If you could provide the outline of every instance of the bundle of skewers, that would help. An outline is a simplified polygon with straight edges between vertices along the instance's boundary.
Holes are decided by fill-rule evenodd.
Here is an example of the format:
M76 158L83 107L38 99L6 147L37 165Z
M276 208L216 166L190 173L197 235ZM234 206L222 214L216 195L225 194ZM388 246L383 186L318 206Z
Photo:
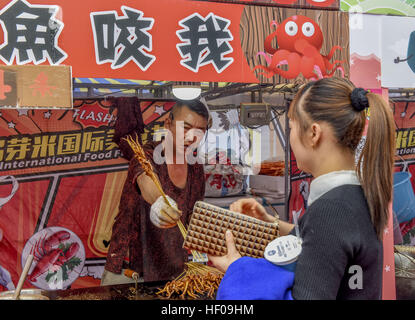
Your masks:
M205 265L201 265L197 263L186 263L186 270L175 279L167 283L164 288L158 291L157 295L163 296L167 298L178 297L182 299L189 297L194 299L207 298L213 298L221 282L223 275L219 270Z
M175 293L179 293L183 299L187 295L193 298L196 298L198 294L204 293L211 297L217 289L223 274L218 270L212 267L193 262L191 263L185 263L186 267L182 274L174 280L166 284L165 288L159 291L160 296L166 294L167 297L171 297ZM130 136L123 138L129 145L133 151L135 156L145 172L152 180L168 205L173 208L162 188L159 180L153 169L151 162L148 160L144 151L138 140L137 134L135 140ZM187 231L180 219L177 224L184 240L186 237ZM192 250L191 252L194 258L195 258L199 261L203 261L203 255L196 251Z

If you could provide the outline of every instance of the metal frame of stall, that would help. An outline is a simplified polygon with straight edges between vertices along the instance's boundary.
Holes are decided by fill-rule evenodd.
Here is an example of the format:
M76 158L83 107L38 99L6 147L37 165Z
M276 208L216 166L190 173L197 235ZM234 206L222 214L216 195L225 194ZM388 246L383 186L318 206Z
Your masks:
M293 96L298 89L300 83L288 84L265 84L227 83L219 85L218 83L208 83L201 95L207 102L239 94L247 93L251 93L251 102L262 102L262 98L265 93L276 93L284 95L284 104L272 106L271 113L273 126L277 137L285 154L284 183L284 215L285 219L289 220L289 201L291 193L290 182L291 184L290 172L291 155L289 137L289 128L287 112ZM100 83L97 81L86 83L76 77L73 82L74 95L74 99L80 100L103 99L107 97L135 96L142 100L175 100L172 91L173 82L161 82L150 81L150 84L123 83L116 84L112 83ZM226 106L214 106L210 107L211 111L224 110L229 110L233 108L239 109L239 105ZM283 129L279 117L285 114L285 130ZM279 116L276 112L282 112Z

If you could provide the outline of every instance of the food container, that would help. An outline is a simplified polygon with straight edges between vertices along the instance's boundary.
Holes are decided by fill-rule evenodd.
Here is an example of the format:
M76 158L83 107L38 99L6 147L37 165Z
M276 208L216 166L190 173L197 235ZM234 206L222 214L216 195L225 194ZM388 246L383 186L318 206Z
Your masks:
M38 289L24 289L20 291L19 300L48 300L50 299L46 296L42 294L42 290ZM2 292L0 294L0 300L13 300L14 290L10 291Z

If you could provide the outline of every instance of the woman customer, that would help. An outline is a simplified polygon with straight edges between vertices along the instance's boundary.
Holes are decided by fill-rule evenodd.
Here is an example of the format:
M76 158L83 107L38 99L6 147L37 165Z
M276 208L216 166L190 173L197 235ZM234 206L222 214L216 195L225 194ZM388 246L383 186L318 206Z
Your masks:
M241 258L235 247L231 233L227 232L228 254L222 257L209 257L214 265L226 273L218 293L218 299L381 299L383 255L382 238L388 219L392 188L395 125L390 107L382 97L355 86L348 80L337 78L326 78L306 84L296 96L292 103L288 114L291 131L290 142L299 168L313 176L308 201L308 208L299 222L302 251L298 258L294 274L263 259ZM254 199L243 199L232 204L231 209L270 222L276 220ZM356 165L355 156L356 150L365 128L367 110L370 115L365 144ZM280 221L280 235L295 234L292 224Z

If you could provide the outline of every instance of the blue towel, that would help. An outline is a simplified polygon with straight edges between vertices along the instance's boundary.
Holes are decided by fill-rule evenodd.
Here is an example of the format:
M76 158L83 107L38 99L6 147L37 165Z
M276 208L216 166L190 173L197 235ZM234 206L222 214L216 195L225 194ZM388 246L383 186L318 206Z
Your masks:
M273 264L263 258L259 259L248 257L242 257L231 264L224 276L217 293L217 300L293 300L291 291L294 281L294 272L288 270L282 267Z

